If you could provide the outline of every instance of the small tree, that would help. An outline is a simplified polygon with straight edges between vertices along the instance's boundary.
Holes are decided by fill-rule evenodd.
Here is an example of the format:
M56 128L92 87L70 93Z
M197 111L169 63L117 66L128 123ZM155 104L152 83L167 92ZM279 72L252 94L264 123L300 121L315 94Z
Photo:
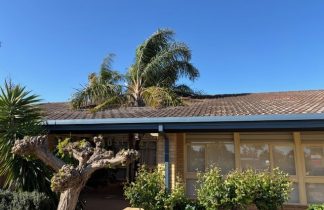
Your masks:
M100 169L110 167L114 167L118 165L124 165L130 163L138 158L138 152L133 150L122 150L115 155L114 155L113 151L108 151L103 148L102 142L103 138L101 136L92 138L96 146L94 149L88 141L74 142L66 144L63 150L71 155L78 161L78 165L66 164L49 151L47 136L35 136L33 137L25 137L21 140L16 140L12 149L12 153L24 156L34 155L37 157L56 172L51 180L51 189L55 192L60 192L60 197L58 210L74 210L76 206L80 192L85 185L91 174Z

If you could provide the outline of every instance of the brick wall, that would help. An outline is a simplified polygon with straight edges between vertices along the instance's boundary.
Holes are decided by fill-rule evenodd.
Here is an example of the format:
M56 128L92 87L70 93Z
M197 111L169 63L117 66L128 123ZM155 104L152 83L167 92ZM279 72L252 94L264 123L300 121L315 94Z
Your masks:
M177 133L176 136L176 176L178 176L182 181L184 178L184 134L182 133Z

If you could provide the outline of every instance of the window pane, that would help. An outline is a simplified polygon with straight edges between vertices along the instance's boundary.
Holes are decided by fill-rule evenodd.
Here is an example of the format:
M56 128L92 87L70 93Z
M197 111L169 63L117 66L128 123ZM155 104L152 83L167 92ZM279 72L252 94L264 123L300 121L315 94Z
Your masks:
M141 141L139 147L140 145L140 151L139 149L140 155L140 163L143 164L144 164L151 168L155 166L156 166L156 142L154 141Z
M187 179L186 182L186 195L190 198L196 198L196 192L197 180L195 179Z
M222 169L222 174L227 174L227 173L235 168L234 143L233 145L233 142L216 141L216 142L211 144L207 144L206 153L207 151L207 167L212 166L216 166Z
M269 148L267 144L241 144L240 147L241 163L242 169L247 169L249 168L263 170L268 168L270 164L269 159Z
M287 203L299 203L299 188L298 183L293 183L293 190L290 195L290 198Z
M278 167L285 172L291 175L296 175L295 164L294 155L294 151L293 146L292 146L286 145L288 146L274 146L273 149L273 153L274 167Z
M308 176L323 176L324 174L324 154L323 147L321 146L306 146L304 149L305 162L306 174Z
M308 203L323 203L324 201L324 184L320 184L316 183L317 184L311 183L313 184L308 183L310 184L306 184L306 188L307 198Z
M188 145L187 148L187 171L190 172L203 171L205 171L205 146L203 145Z

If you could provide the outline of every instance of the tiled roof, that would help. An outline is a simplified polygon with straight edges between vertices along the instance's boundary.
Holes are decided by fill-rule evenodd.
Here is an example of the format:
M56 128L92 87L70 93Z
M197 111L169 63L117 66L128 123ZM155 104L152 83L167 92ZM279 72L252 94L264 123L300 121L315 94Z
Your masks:
M209 116L228 116L251 115L291 114L301 114L324 113L324 90L310 90L308 91L300 91L278 92L261 93L226 95L218 95L206 97L186 99L186 105L182 106L157 109L146 107L135 107L112 109L92 113L87 110L72 110L68 103L45 103L40 105L45 110L46 120L79 119L93 119L116 118L168 117L186 117Z

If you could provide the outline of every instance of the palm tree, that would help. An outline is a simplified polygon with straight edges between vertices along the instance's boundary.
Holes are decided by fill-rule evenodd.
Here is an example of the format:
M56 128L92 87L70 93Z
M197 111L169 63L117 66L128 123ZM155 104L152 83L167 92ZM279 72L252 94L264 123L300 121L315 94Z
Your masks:
M16 139L20 139L29 135L38 135L44 132L42 128L42 114L40 109L36 105L40 101L37 95L33 95L23 87L19 85L15 85L10 81L5 81L4 87L0 87L0 175L5 177L5 182L4 187L17 190L30 191L36 190L50 194L51 193L49 180L51 173L40 161L34 160L32 156L27 159L16 156L11 153L11 149Z
M95 108L95 110L100 109L103 107L112 106L117 104L121 104L123 102L122 91L122 87L118 84L122 79L122 75L116 71L112 70L111 65L113 60L114 54L109 54L103 61L100 68L99 74L94 73L90 73L88 77L88 84L81 89L77 90L77 92L73 94L71 102L72 106L77 109L84 108Z
M127 75L128 86L127 93L130 97L130 100L134 106L151 106L155 107L180 105L181 101L177 96L182 92L180 87L185 87L186 91L193 92L188 86L183 85L177 86L176 82L182 77L186 77L193 81L199 76L199 71L190 63L191 57L191 52L189 48L186 44L174 41L174 32L167 29L160 29L143 42L136 50L135 62L129 69Z
M95 73L90 74L88 85L74 94L71 101L74 108L93 108L94 111L112 106L124 105L129 106L146 106L157 107L174 106L183 104L179 96L184 96L196 94L191 88L183 84L176 84L180 78L185 77L192 81L199 77L199 71L190 63L191 57L191 52L189 48L186 44L174 41L174 32L167 29L159 29L146 40L136 49L135 60L134 64L130 66L125 76L123 77L115 71L111 70L111 65L112 57L105 58L98 77ZM126 85L124 86L119 83L124 78L126 79ZM102 73L113 76L102 79Z

